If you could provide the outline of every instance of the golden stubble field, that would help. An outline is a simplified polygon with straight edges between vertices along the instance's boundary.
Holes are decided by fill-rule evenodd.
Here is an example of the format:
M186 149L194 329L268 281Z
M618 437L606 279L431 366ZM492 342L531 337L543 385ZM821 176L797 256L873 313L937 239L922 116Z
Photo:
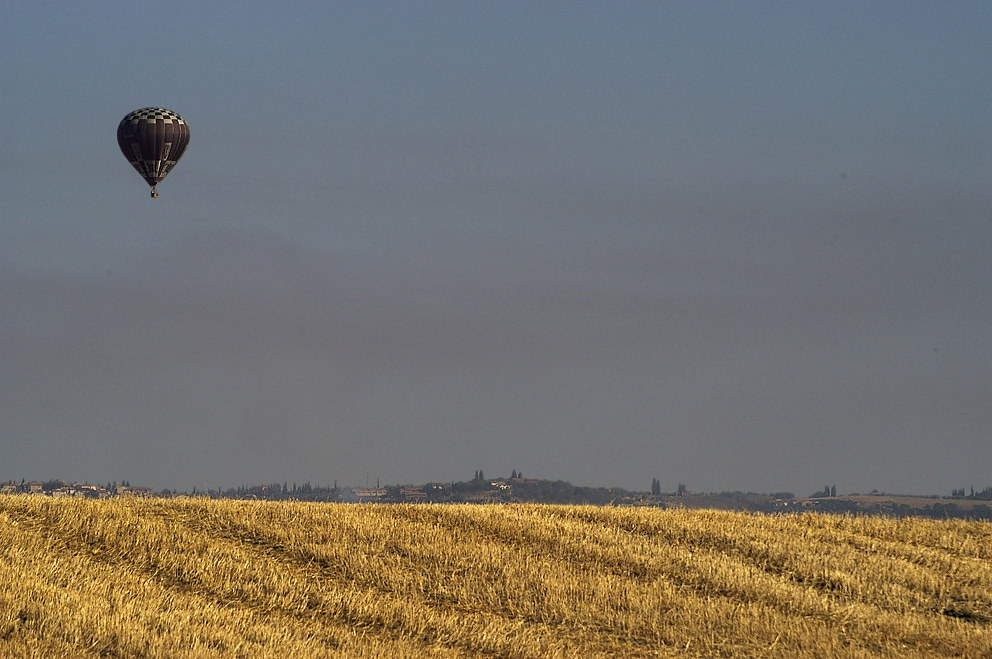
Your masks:
M522 505L365 505L219 501L200 499L91 501L3 495L0 499L0 657L23 657L274 657L928 657L992 657L992 523L844 517L826 515L774 516L708 511Z

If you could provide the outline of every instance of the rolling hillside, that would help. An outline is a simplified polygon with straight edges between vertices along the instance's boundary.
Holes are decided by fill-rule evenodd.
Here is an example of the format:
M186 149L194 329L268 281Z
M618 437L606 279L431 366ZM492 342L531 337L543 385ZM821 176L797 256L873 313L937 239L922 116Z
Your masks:
M992 657L992 523L803 514L772 516L716 511L518 505L358 505L187 499L78 500L6 495L0 498L0 656L22 657L626 657Z

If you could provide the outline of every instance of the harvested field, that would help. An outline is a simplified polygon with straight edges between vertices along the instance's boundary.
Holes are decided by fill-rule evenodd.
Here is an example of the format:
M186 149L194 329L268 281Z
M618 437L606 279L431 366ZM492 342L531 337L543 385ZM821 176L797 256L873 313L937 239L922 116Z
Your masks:
M0 655L8 657L557 657L992 657L992 523L820 515L771 516L711 511L520 505L368 505L281 503L196 499L116 499L99 501L6 495L0 498Z

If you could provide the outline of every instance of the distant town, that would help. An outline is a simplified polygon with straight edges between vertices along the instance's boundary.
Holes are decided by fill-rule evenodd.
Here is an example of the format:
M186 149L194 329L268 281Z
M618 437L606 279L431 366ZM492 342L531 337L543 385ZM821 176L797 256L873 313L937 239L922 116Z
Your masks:
M19 483L12 481L0 484L0 495L8 494L23 494L56 497L69 497L102 499L118 496L147 497L156 496L151 487L134 487L129 484L109 483L106 486L80 482L69 483L59 480L43 482L39 481L24 482L23 480Z
M118 497L194 497L254 500L359 503L491 503L529 503L674 508L701 508L771 513L827 512L844 514L966 519L992 521L992 486L979 490L954 489L950 496L889 494L877 491L837 495L836 486L828 486L807 496L796 496L790 492L763 494L739 491L712 493L692 492L682 483L673 492L662 492L660 481L653 479L650 491L640 492L614 488L576 486L564 481L527 478L514 470L510 476L489 479L480 470L468 481L434 482L418 485L380 485L360 487L314 486L309 483L279 483L182 492L165 489L157 492L148 487L134 486L128 481L97 484L56 480L0 483L0 495L24 495L102 499Z

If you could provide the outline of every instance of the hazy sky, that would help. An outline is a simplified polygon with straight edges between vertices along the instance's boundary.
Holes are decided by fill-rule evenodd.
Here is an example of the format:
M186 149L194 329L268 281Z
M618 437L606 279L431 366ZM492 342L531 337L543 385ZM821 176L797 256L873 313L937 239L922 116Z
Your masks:
M674 3L390 2L39 3L14 1L0 21L0 479L115 480L185 490L274 482L352 485L467 480L478 470L644 490L658 477L663 489L793 491L950 493L951 488L992 486L992 4L986 2ZM191 126L191 145L154 200L116 145L116 125L129 110L160 105L180 113Z

